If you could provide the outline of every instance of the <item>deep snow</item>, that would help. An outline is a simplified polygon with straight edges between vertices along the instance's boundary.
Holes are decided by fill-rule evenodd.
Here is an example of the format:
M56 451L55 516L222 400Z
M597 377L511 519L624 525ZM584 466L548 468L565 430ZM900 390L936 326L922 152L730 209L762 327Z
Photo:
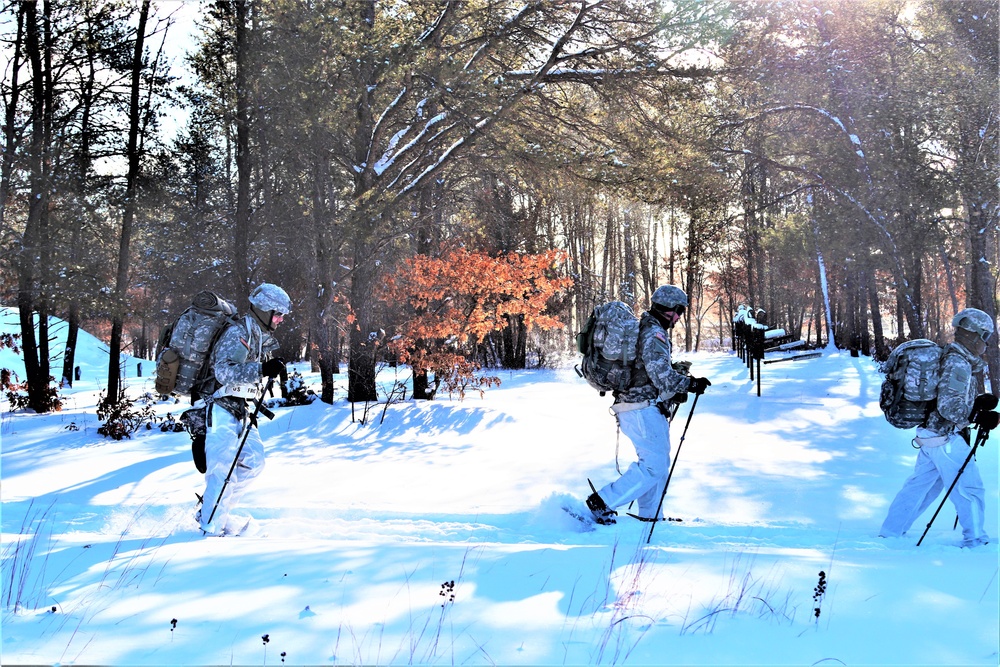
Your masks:
M949 502L920 547L914 546L937 502L904 539L884 540L876 535L889 502L913 466L911 434L890 428L876 406L880 378L871 360L840 354L764 366L761 398L740 359L728 353L681 355L714 384L698 402L670 486L664 511L677 521L658 524L647 547L648 526L623 516L617 525L583 533L558 505L586 496L588 477L599 487L616 474L616 428L608 404L566 366L557 370L502 372L503 385L480 396L372 406L364 425L338 388L336 403L276 409L276 420L262 423L268 466L235 512L255 516L252 537L202 538L192 517L203 482L190 460L188 436L145 429L120 443L100 437L94 408L106 375L107 348L81 333L82 380L65 393L62 412L37 416L2 405L2 663L125 664L645 664L998 664L1000 635L997 545L961 550ZM998 537L998 444L991 438L978 456L988 495L987 530ZM136 360L127 361L128 389L135 398L152 389L152 379L136 377ZM674 455L691 404L683 405L671 428ZM635 455L626 437L619 438L617 460L622 470ZM0 308L0 331L16 331L16 312ZM403 370L385 369L379 377L386 387L406 378ZM0 366L17 369L21 361L3 349ZM164 402L154 407L160 416L184 407Z

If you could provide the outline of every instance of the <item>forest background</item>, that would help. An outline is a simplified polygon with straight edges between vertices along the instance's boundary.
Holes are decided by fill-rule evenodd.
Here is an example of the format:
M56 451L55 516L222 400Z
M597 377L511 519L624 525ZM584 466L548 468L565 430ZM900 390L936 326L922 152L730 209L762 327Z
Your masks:
M186 54L174 21L190 4L144 0L45 0L1 5L3 145L0 191L0 299L20 310L21 336L0 342L23 350L26 378L4 378L36 412L56 408L59 383L73 383L75 333L83 326L110 344L106 401L122 397L119 352L152 358L158 334L202 289L210 288L244 306L250 287L265 280L285 287L295 306L279 335L285 360L310 359L323 378L322 400L333 402L333 376L347 363L349 401L375 401L377 364L400 359L432 373L415 375L414 396L429 398L437 388L465 390L480 368L546 366L572 347L572 336L597 302L618 298L641 309L659 283L680 284L692 298L675 343L687 350L730 345L733 313L744 303L775 326L812 344L830 343L881 359L903 338L948 338L951 315L967 305L997 314L998 12L995 0L679 0L673 1L215 0L197 5L197 30ZM48 314L69 321L66 350L49 350ZM988 347L991 387L1000 386L1000 350L994 336Z

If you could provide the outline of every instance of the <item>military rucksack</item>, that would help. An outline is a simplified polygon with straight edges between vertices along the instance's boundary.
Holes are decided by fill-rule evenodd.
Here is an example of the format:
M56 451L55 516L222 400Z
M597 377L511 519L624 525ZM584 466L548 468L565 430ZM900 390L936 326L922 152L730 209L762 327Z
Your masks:
M583 328L576 336L577 348L584 358L576 368L576 372L603 395L607 392L624 391L629 387L632 379L637 352L639 332L639 321L629 306L620 301L612 301L595 307Z
M197 294L188 308L168 327L162 332L158 346L155 390L162 395L190 395L193 404L200 396L196 395L200 387L210 376L208 363L212 350L227 326L237 322L237 309L232 303L209 291L204 291Z
M880 406L888 422L898 428L907 429L923 425L936 406L937 393L943 350L941 346L928 339L916 339L902 344L895 348L881 367L886 376L881 387Z

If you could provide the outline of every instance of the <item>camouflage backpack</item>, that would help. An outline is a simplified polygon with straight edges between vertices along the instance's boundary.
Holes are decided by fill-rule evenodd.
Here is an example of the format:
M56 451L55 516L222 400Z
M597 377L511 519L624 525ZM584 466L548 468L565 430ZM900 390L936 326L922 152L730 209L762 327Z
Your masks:
M897 428L908 429L924 424L931 412L935 409L943 348L932 341L925 339L917 339L898 345L882 365L882 369L886 376L881 386L880 405L887 421Z
M584 328L576 337L578 351L583 355L582 363L576 367L576 372L603 395L609 391L622 391L628 388L632 378L637 351L639 331L639 322L629 306L620 301L612 301L595 307Z
M236 322L237 309L232 303L209 291L203 291L196 295L191 304L161 335L158 347L155 390L162 395L190 395L193 404L198 398L198 388L209 376L208 362L213 348L227 326Z

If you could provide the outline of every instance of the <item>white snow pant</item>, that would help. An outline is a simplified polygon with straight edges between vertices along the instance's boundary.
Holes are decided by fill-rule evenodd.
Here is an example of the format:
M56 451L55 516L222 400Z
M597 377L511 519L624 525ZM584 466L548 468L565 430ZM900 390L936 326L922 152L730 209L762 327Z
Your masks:
M617 480L599 489L598 494L609 508L613 509L638 499L636 515L643 518L663 518L654 516L659 506L669 469L670 455L669 422L654 404L641 409L616 411L616 417L621 430L629 439L635 448L638 457Z
M207 430L205 444L207 469L205 475L206 484L201 513L201 528L208 534L218 534L226 528L230 512L244 492L248 484L262 472L264 465L264 453L262 441L256 428L248 425L247 438L227 484L225 481L240 445L243 423L226 410L213 404L210 408L210 425ZM218 503L211 523L209 519L218 498Z
M883 537L897 537L906 533L913 523L937 498L941 491L951 485L972 449L959 434L951 434L943 445L936 447L923 446L919 451L914 470L895 497L890 507L879 534ZM956 509L963 532L964 543L970 545L989 541L984 528L985 492L983 482L975 460L971 458L948 497Z

